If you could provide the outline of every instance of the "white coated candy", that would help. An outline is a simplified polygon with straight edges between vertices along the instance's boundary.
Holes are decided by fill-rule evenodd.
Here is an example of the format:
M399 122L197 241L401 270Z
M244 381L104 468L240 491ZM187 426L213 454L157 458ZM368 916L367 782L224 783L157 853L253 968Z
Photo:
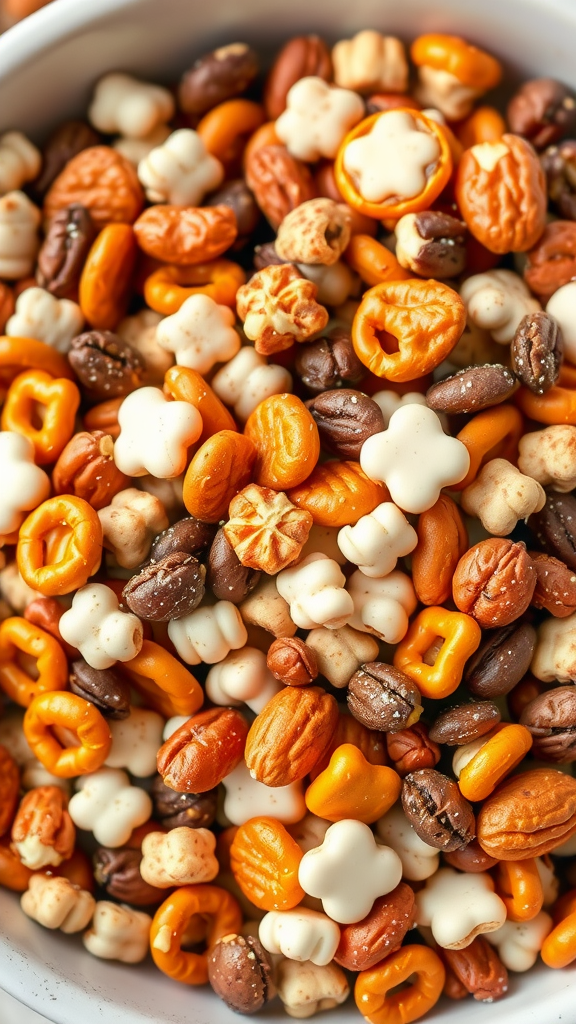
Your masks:
M92 895L64 877L52 877L39 873L30 878L28 890L22 895L20 903L23 912L29 917L49 929L59 929L66 934L72 934L85 928L91 920L95 906L95 901Z
M240 706L243 702L256 714L260 713L271 698L284 688L274 677L267 667L266 655L258 649L246 646L227 655L225 659L214 666L207 675L205 686L206 694L214 704L226 706Z
M0 136L0 195L22 187L25 183L34 179L40 172L42 158L38 149L21 132L11 131Z
M31 287L23 291L16 300L15 313L8 319L5 332L8 336L32 338L44 342L60 353L65 353L69 351L72 339L80 333L84 324L84 317L78 304L68 299L59 299L40 287Z
M78 792L71 798L68 809L74 824L80 828L92 832L98 843L104 846L114 848L124 845L135 828L143 824L150 818L152 811L152 802L150 796L143 789L131 785L127 773L121 770L110 768L102 768L96 772L79 778L76 783Z
M77 648L90 666L96 669L107 669L117 661L128 662L139 653L143 642L143 630L141 622L134 614L120 611L118 599L112 589L102 584L93 583L80 588L75 594L70 608L61 617L59 625L61 635L66 642Z
M401 806L397 804L378 821L376 827L377 837L397 853L402 863L403 876L410 881L420 881L428 878L437 871L439 864L439 851L426 843L419 837L406 817Z
M162 503L159 498L135 488L128 488L115 494L109 505L97 512L102 526L104 547L111 551L119 565L125 568L132 569L141 564L148 555L153 538L169 526L169 521Z
M288 91L285 110L275 122L275 130L278 137L286 146L291 154L301 160L314 162L323 157L333 160L347 132L364 117L364 103L356 93L350 90L332 87L319 77L310 76L299 79Z
M460 294L467 310L468 318L478 327L489 331L494 341L504 345L509 345L521 320L527 314L541 309L540 304L532 295L521 277L512 271L504 269L497 269L469 277L460 287Z
M284 958L276 965L276 979L277 991L286 1013L295 1019L307 1019L319 1012L329 1010L345 1002L348 997L350 990L344 971L333 962L324 966L315 965L312 961L301 962Z
M568 493L576 488L576 426L565 424L556 424L534 432L524 434L519 441L518 467L521 472L531 477L544 487L549 486L554 490L563 493Z
M210 385L223 403L233 407L234 413L238 420L245 422L256 407L268 397L292 391L292 377L288 370L276 364L269 364L266 358L255 351L253 347L247 346L243 348L215 374Z
M462 873L450 868L441 868L427 882L425 888L416 893L416 923L431 927L434 940L442 947L452 949L462 949L470 945L476 936L493 931L501 927L506 919L506 906L495 893L493 880L487 873Z
M195 294L187 298L177 312L163 319L158 325L156 335L158 343L167 350L175 354L177 364L193 369L205 376L216 363L230 361L240 350L240 337L234 328L235 318L234 312L228 307L217 303L208 295Z
M508 969L517 972L523 972L529 970L536 961L545 939L552 929L553 923L549 914L541 910L535 917L528 921L518 922L508 920L497 930L486 936L489 942L497 948L501 960Z
M468 514L479 518L484 528L493 535L504 537L509 535L521 519L526 521L531 514L541 510L546 500L546 495L542 486L530 476L524 475L506 459L497 458L489 461L482 467L475 480L462 491L461 507Z
M156 712L142 708L132 707L129 716L120 720L109 720L108 722L112 736L112 745L106 761L107 766L115 768L126 768L134 777L143 778L152 775L156 772L156 754L161 745L164 725L164 719Z
M133 909L127 905L114 903L110 901L99 901L96 905L91 928L83 935L84 945L89 952L100 958L117 960L127 963L137 963L145 958L149 950L149 940L152 918L144 912Z
M155 148L163 144L171 133L171 129L167 125L161 124L156 127L151 133L142 138L138 139L126 137L121 137L115 140L112 145L114 150L118 152L136 168L141 161Z
M164 742L183 725L189 720L189 716L174 716L167 720L164 727L162 737Z
M388 427L391 417L397 409L404 405L417 404L423 406L427 405L425 396L419 392L411 392L401 395L391 390L381 390L371 396L381 410L386 428Z
M405 92L408 87L408 77L409 71L403 43L395 37L383 35L375 30L365 30L358 33L351 39L340 40L333 48L332 55L334 70L334 79L337 85L361 92L379 93L396 92Z
M317 551L309 555L295 567L284 570L277 575L276 582L278 592L290 605L290 614L293 621L299 628L310 629L323 625L329 628L337 628L343 626L353 612L354 608L352 599L345 589L346 580L338 564Z
M203 141L196 131L184 128L173 132L162 145L152 150L138 165L138 176L146 191L146 195L152 203L167 202L174 205L189 206L196 206L200 205L206 193L215 189L220 185L224 177L224 170L221 162L207 152Z
M179 619L169 621L168 634L180 657L188 664L194 665L202 663L214 664L223 660L231 650L236 650L244 646L247 640L247 632L238 609L231 602L221 601L212 606L198 608L189 614Z
M268 912L259 924L258 936L264 948L272 954L282 954L290 959L303 962L310 961L319 966L323 966L331 962L336 952L340 939L340 930L337 924L325 915L305 908L298 908L293 910Z
M353 179L360 195L370 203L382 203L394 197L405 199L420 195L427 185L427 169L436 164L440 156L440 143L432 132L419 130L415 119L409 111L390 110L380 114L369 132L349 142L344 151L343 163L346 171Z
M353 674L363 663L375 660L378 655L378 643L374 638L349 626L344 626L335 630L322 627L313 630L306 636L306 642L314 651L316 655L320 674L326 677L332 685L338 688L345 687Z
M14 191L0 197L0 277L9 280L17 280L28 276L32 273L39 246L38 231L41 220L41 212L22 191Z
M118 413L118 422L121 429L120 434L114 445L114 460L119 469L128 476L142 476L148 473L159 478L172 478L180 475L185 470L188 447L196 441L202 432L202 418L197 409L189 403L181 401L168 401L160 389L152 387L144 387L133 392L124 399Z
M127 74L119 73L110 73L98 81L91 104L88 111L88 117L92 125L99 131L109 134L118 133L133 139L143 139L159 126L172 118L175 107L174 99L168 90L160 86L140 81Z
M576 362L576 281L571 281L561 287L552 295L546 307L546 312L553 316L561 329L564 346L565 358L572 363Z
M223 807L226 818L234 825L241 825L253 817L270 816L286 824L298 823L306 814L306 806L300 781L279 787L268 787L252 777L244 761L241 761L237 767L224 778L223 785L226 793Z
M384 502L368 515L364 516L353 526L348 525L342 528L338 535L338 546L347 560L357 565L362 573L369 577L380 578L386 576L394 569L398 558L408 554L415 548L418 541L417 533L394 503Z
M44 470L36 465L34 459L34 446L29 439L18 433L10 431L0 431L0 479L2 483L0 490L0 535L6 535L18 530L25 518L24 514L34 509L50 495L50 480Z
M407 633L409 617L416 608L417 600L412 582L406 574L396 570L382 579L373 579L357 569L348 580L347 587L354 604L354 613L348 620L348 624L357 630L369 632L390 644L398 644Z
M565 618L550 617L539 626L536 648L530 668L535 677L544 682L572 683L576 678L576 612Z

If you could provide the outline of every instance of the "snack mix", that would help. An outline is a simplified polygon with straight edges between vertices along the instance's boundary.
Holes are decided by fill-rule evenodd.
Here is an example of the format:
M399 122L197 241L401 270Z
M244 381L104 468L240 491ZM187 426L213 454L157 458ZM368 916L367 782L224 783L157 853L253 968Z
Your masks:
M95 83L86 118L59 125L41 151L16 127L0 136L0 690L0 884L20 894L22 911L42 927L80 935L91 955L135 965L147 957L177 984L211 986L232 1010L252 1015L278 994L288 1015L301 1019L344 1003L350 993L369 1024L410 1024L442 998L492 1001L507 995L509 973L576 962L576 425L576 98L550 78L524 82L501 114L486 97L503 73L496 59L456 36L428 34L410 45L368 29L330 47L316 35L289 39L265 75L252 48L237 41L198 58L174 90L115 72Z

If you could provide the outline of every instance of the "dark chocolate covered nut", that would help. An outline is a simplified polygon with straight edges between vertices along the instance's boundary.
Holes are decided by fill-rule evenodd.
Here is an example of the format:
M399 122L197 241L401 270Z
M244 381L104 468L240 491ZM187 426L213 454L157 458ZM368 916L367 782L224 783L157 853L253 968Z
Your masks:
M218 600L226 600L236 604L240 603L256 586L261 576L261 572L242 565L235 552L225 535L223 529L219 529L210 548L207 565L207 585Z
M85 149L100 145L100 136L87 122L80 120L70 120L61 124L48 139L42 151L43 160L41 173L32 186L32 190L35 197L43 197L65 166L72 158Z
M525 706L520 717L520 723L528 728L533 737L532 753L536 758L557 763L570 763L576 761L576 685L556 687L539 695Z
M175 552L181 552L191 555L197 556L210 545L214 537L215 529L214 525L203 523L191 516L180 520L162 532L154 539L150 551L150 560L158 561Z
M341 330L335 330L327 337L321 338L314 342L299 346L296 355L296 370L306 388L315 394L346 385L354 385L360 382L366 374L366 369L360 361L355 353L350 335Z
M401 266L423 277L432 278L449 278L461 274L466 264L466 226L464 222L448 214L433 210L427 210L419 213L408 214L401 218L396 227L396 254Z
M484 699L489 699L506 694L512 690L528 671L535 650L537 637L536 632L531 624L523 622L487 632L478 649L468 661L464 676L464 682L471 693Z
M490 856L481 848L477 840L473 839L469 844L459 849L448 852L444 851L442 856L444 861L449 865L461 871L469 873L478 873L490 870L498 863L497 859Z
M471 366L431 386L426 395L426 400L429 407L435 411L450 414L461 414L477 412L505 401L518 388L518 383L513 372L501 364L487 364L482 366Z
M324 392L310 400L306 404L317 425L322 446L327 451L347 460L359 460L361 448L367 438L385 429L382 412L376 402L360 392L352 389L336 389Z
M539 78L524 82L513 96L508 105L507 116L511 131L528 139L536 149L542 149L553 143L572 130L576 122L576 103L574 97L563 83L551 78Z
M123 591L123 599L133 613L142 619L161 622L181 618L190 613L198 606L204 595L205 568L194 556L181 552L175 552L158 561L150 562L137 574L130 579Z
M157 904L166 898L166 890L148 884L142 877L140 871L142 853L139 849L126 848L112 849L101 847L95 853L93 859L95 880L106 890L108 895L119 901L139 907Z
M535 394L541 395L548 391L556 382L559 376L563 357L563 342L561 330L555 318L542 311L535 311L524 316L517 328L511 346L511 358L513 370L522 384Z
M244 180L240 178L227 182L219 189L204 200L205 206L213 206L224 205L228 206L233 210L236 220L238 235L233 247L235 249L246 242L257 226L261 216L260 211L252 193L248 188Z
M572 220L576 220L576 139L567 139L556 145L549 146L541 156L541 164L546 177L548 195L552 205L562 217Z
M165 785L161 776L157 775L154 779L151 790L151 794L154 806L154 816L165 828L170 829L181 827L200 828L208 828L214 823L217 807L217 790L213 789L199 794L177 792Z
M466 744L490 732L492 728L500 722L501 716L498 706L489 700L475 703L464 704L447 710L441 713L430 728L429 735L433 741L450 746L457 746Z
M88 398L98 401L124 396L141 385L144 372L144 365L140 356L130 345L112 332L94 330L83 333L72 340L71 348L68 354L68 359Z
M38 284L58 298L74 295L90 247L96 235L96 230L88 211L78 203L57 212L49 224L46 236L39 253L36 276Z
M545 551L563 561L571 570L576 572L576 498L569 494L561 494L554 492L548 492L544 507L540 511L530 516L528 523L538 541Z
M92 703L104 717L115 720L126 719L130 712L130 686L127 680L112 668L101 670L95 669L82 659L77 659L71 663L69 681L71 691L75 694Z
M455 782L434 769L423 769L411 773L404 778L402 790L402 803L406 816L419 837L430 846L448 852L466 846L475 836L475 820L471 805L464 798Z
M258 939L250 936L244 937L234 933L223 937L212 950L207 959L208 979L214 991L231 1009L243 1014L252 1014L261 1009L275 994L272 963L269 955L264 949Z
M348 683L347 702L351 714L367 728L384 732L397 732L408 728L416 723L422 713L421 696L418 689L411 679L398 669L388 664L377 662L364 663L353 675Z
M196 60L191 69L185 72L181 80L178 92L178 96L181 109L188 114L201 115L221 103L244 92L256 76L259 68L257 54L246 44L241 42L227 45L208 53Z

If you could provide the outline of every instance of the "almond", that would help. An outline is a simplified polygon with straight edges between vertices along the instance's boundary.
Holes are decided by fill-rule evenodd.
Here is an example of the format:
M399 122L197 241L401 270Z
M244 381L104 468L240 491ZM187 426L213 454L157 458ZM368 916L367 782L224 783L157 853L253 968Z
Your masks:
M334 698L319 687L287 687L270 700L251 726L246 744L245 759L252 776L267 786L280 787L302 779L312 771L327 749L338 722L338 706Z
M484 851L499 860L522 860L544 855L563 843L576 831L576 779L554 769L540 768L519 774L508 779L484 802L477 819L477 838Z

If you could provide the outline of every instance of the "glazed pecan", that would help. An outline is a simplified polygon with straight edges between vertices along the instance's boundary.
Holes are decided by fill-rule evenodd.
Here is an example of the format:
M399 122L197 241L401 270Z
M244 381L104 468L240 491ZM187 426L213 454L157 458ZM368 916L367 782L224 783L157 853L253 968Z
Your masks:
M86 208L96 226L101 228L110 223L118 222L131 224L136 220L143 206L144 195L134 166L110 146L94 146L79 153L69 161L53 183L45 199L44 214L50 220L59 210L78 203Z
M242 758L248 729L245 720L239 712L230 708L211 708L193 716L171 735L158 751L157 766L165 784L179 793L202 793L212 789L235 768Z
M428 729L423 722L418 722L409 728L393 733L386 734L387 752L394 765L395 769L401 777L405 777L408 773L427 768L433 768L439 762L441 754L439 746L429 738Z
M544 855L563 843L576 831L576 780L563 772L548 768L540 768L520 773L507 779L485 801L480 810L477 821L477 838L483 850L499 860L522 860Z
M11 828L18 804L20 785L20 772L16 762L6 747L0 743L0 838Z
M526 255L527 260L524 270L524 279L533 292L544 306L556 290L576 277L576 223L570 220L558 220L548 224L537 243Z
M57 866L72 855L75 841L75 829L67 809L68 797L58 786L49 785L38 787L29 791L22 799L12 826L12 840L24 864L29 867L36 869L49 865Z
M146 254L161 261L181 265L191 265L213 260L230 248L237 236L236 216L230 206L222 205L198 208L157 204L146 209L134 224L134 230L138 244Z
M479 1001L491 1002L504 996L508 989L508 974L495 949L482 935L476 937L470 945L462 949L444 949L442 954L458 979L475 999Z
M121 490L129 486L130 478L121 473L113 460L113 438L103 431L75 433L62 452L54 468L52 479L55 494L72 494L88 502L97 511L109 505L113 497Z
M311 76L319 77L329 82L332 77L332 62L330 52L324 41L316 35L294 37L288 41L278 54L265 83L263 100L267 115L272 120L276 120L285 109L287 94L292 85L301 78Z
M530 551L529 553L536 570L537 580L531 603L536 609L544 609L554 616L560 618L564 618L572 614L576 609L576 575L565 563L550 555L540 552Z
M277 787L288 785L303 778L312 771L330 743L338 721L338 706L334 698L319 687L286 687L270 700L251 726L246 743L245 759L247 767L254 778L268 786Z
M402 881L396 888L386 895L376 899L370 912L366 917L357 923L344 926L341 930L341 938L334 958L336 962L346 969L356 971L362 971L368 969L398 948L407 932L412 928L415 917L414 893L410 886Z
M253 193L260 208L268 220L273 229L277 229L287 214L302 203L315 197L316 190L312 176L307 165L291 156L286 147L279 145L266 145L248 155L245 168L246 182Z

